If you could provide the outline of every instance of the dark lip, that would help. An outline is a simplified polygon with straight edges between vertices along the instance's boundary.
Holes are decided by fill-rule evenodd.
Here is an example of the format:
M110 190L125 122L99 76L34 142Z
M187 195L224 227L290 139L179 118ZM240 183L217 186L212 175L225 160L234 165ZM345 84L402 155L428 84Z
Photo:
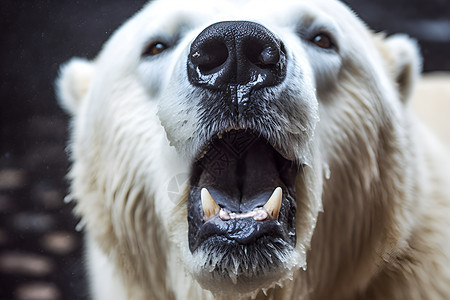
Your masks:
M209 220L202 225L198 233L197 238L193 246L193 250L197 249L201 244L212 238L216 239L216 242L226 243L235 242L242 245L254 244L258 239L268 237L276 237L281 238L284 240L289 240L289 235L278 220L256 221L252 218L239 219L235 220L223 221L220 218L216 217L210 220Z
M294 162L284 159L271 145L273 154L276 158L277 165L280 169L279 174L280 185L283 191L283 199L278 220L271 219L263 221L256 221L251 218L224 221L217 217L215 217L205 222L203 218L203 213L200 200L200 191L203 186L199 186L200 176L207 171L202 165L202 161L217 141L217 134L202 150L195 161L191 173L191 186L188 204L189 242L189 246L192 253L204 243L212 238L226 244L231 242L245 245L253 243L257 240L263 238L281 238L294 247L296 242L295 225L296 200L295 197L295 181L299 167ZM243 138L239 146L246 147L249 140L254 139L258 142L264 141L267 145L269 143L262 138L262 134L257 133L247 130L240 130L233 133L242 134ZM218 203L221 207L228 204L223 200L219 199ZM236 151L236 149L230 149L226 148L226 151ZM220 134L229 134L228 130ZM268 189L273 191L273 186Z
M271 138L269 131L274 131L270 128L261 128L257 130L250 129L250 128L246 122L242 122L242 124L238 125L233 125L240 122L230 121L232 122L226 122L215 131L208 131L204 132L206 139L202 139L199 144L197 153L194 157L194 164L201 160L211 147L214 141L229 133L238 131L243 132L247 132L250 134L255 136L256 138L263 139L269 144L273 147L274 151L276 152L288 162L292 164L297 166L298 169L303 167L293 160L286 158L287 156L281 148L279 144Z

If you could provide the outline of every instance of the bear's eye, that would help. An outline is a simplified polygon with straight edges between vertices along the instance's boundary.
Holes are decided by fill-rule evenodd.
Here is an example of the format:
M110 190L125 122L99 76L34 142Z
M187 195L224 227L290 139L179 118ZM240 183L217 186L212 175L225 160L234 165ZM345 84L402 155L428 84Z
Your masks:
M150 43L143 53L144 56L154 56L159 54L166 50L168 47L165 43L158 41Z
M331 49L335 47L335 46L331 38L328 34L324 33L319 33L312 38L311 41L312 42L317 46L324 49Z

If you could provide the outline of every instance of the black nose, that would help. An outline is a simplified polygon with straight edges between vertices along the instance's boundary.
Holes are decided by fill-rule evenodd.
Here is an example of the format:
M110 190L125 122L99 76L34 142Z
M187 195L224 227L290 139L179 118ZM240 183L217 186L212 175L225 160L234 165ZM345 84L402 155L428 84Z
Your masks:
M225 90L234 85L244 85L253 90L265 87L277 85L283 81L286 71L286 56L283 45L275 35L265 27L257 23L245 21L227 21L213 24L202 31L192 43L188 60L188 78L193 85L200 86L215 90Z

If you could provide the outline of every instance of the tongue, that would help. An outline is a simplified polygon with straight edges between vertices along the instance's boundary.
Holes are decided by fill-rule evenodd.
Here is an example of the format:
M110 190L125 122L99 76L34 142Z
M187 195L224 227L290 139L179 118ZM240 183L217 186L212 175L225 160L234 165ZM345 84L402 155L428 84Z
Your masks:
M263 206L267 201L277 186L285 186L280 178L280 174L278 169L273 148L263 140L255 138L248 140L249 135L246 133L246 139L244 143L239 138L238 133L233 132L226 135L209 150L202 161L202 167L203 171L200 176L198 184L199 188L207 188L213 198L218 204L229 212L242 213L252 211L254 208Z

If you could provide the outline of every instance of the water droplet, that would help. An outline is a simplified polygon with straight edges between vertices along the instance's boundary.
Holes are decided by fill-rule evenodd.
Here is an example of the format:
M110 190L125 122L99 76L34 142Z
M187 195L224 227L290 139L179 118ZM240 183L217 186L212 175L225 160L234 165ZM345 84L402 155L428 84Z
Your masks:
M331 172L328 164L326 163L325 162L323 166L324 172L324 173L326 180L329 180L331 175Z
M65 201L63 202L67 204L70 203L73 199L73 197L71 195L67 195L65 196L63 201Z
M81 232L83 229L85 225L84 221L82 220L75 226L75 230L78 232Z

